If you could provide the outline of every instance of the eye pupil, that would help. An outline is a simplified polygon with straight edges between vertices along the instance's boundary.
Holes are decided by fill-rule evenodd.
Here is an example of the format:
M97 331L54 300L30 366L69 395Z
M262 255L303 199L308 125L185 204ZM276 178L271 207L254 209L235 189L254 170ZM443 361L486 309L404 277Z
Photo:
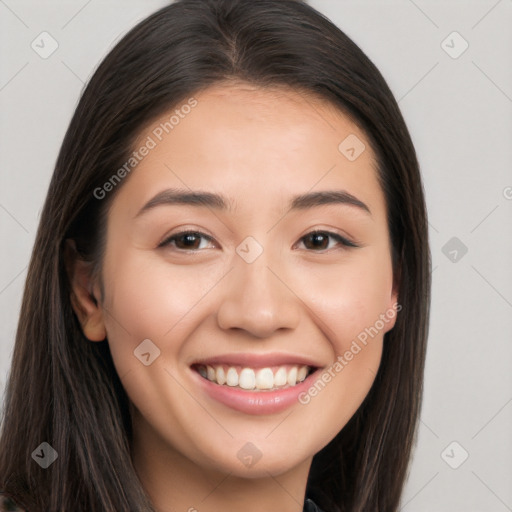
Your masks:
M194 247L198 244L194 244L195 241L196 243L198 238L196 233L186 233L177 238L180 240L180 239L185 241L185 245L187 248Z
M309 238L314 240L315 238L320 240L320 243L318 244L314 242L313 245L314 247L323 249L327 247L328 247L328 239L329 237L322 233L313 233L309 235L308 240ZM324 243L327 242L327 245Z

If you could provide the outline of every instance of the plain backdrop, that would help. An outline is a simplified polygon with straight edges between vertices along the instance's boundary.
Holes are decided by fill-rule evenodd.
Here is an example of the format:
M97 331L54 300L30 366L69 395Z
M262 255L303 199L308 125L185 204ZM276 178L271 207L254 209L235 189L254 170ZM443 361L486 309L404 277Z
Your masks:
M433 292L424 399L419 436L401 508L405 512L512 512L512 157L512 0L450 1L405 0L363 1L313 0L309 3L327 16L355 41L381 71L398 101L409 128L420 160L428 207L433 268ZM74 0L70 1L0 0L1 65L0 70L0 224L1 246L0 287L0 392L4 387L11 358L24 281L41 209L61 142L83 87L100 61L125 32L150 13L168 3L162 0ZM32 47L44 36L48 52L57 43L55 51L45 58Z

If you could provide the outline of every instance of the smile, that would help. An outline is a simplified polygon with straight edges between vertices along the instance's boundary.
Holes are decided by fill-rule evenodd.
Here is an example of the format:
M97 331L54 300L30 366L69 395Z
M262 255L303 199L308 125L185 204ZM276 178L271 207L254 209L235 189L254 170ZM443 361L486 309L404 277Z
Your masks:
M299 404L298 396L309 388L319 375L325 365L311 356L287 353L234 353L219 355L189 362L190 376L194 384L206 400L211 400L228 408L249 415L260 415L275 414Z
M196 371L205 379L221 386L226 386L246 390L271 391L295 386L305 380L309 374L315 371L313 367L306 365L289 364L277 366L257 368L245 367L240 365L216 364L208 365L202 364L198 364L191 367Z

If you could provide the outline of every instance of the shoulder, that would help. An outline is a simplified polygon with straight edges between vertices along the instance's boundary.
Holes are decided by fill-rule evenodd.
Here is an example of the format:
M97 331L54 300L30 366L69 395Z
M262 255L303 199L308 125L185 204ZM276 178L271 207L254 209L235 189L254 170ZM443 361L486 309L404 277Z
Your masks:
M0 512L25 512L24 509L20 508L12 499L8 497L0 490Z

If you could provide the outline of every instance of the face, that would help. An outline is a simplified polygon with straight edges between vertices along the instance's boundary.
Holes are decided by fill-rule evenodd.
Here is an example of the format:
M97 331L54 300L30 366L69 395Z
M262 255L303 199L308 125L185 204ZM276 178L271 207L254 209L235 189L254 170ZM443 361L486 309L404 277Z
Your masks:
M380 364L384 334L394 326L396 300L384 195L378 184L374 156L364 133L330 103L287 89L263 89L241 84L222 84L197 94L192 108L182 108L165 131L160 123L168 122L175 110L168 112L141 134L134 150L150 148L120 185L108 214L106 246L102 274L105 296L95 309L85 307L84 333L93 341L107 336L113 361L131 402L136 439L142 444L149 439L166 455L190 461L199 467L250 477L281 473L310 459L343 428L367 396ZM194 202L192 194L209 194Z

